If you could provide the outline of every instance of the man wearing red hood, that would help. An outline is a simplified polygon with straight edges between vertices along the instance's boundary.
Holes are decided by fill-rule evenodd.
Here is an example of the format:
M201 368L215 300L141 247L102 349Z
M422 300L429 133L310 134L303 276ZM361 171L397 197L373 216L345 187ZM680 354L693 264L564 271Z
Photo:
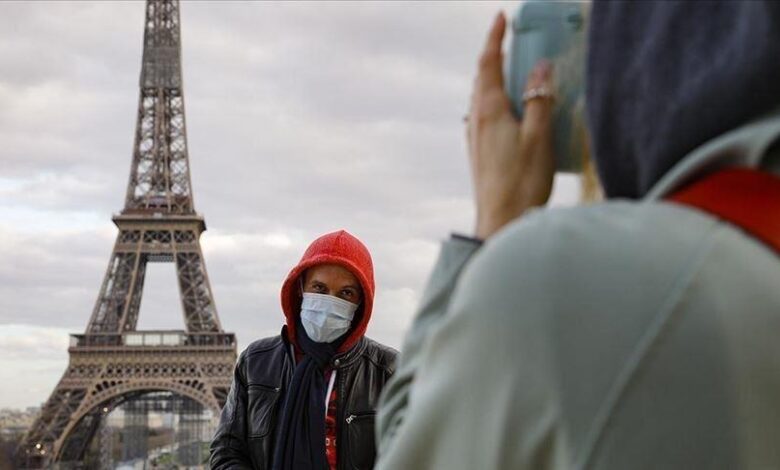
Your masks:
M364 336L372 311L374 288L373 266L369 252L357 238L342 230L322 236L313 242L287 277L281 289L281 302L286 321L280 335L255 341L239 357L232 385L211 448L211 469L333 470L342 469L371 469L375 460L374 418L381 390L393 372L397 352Z

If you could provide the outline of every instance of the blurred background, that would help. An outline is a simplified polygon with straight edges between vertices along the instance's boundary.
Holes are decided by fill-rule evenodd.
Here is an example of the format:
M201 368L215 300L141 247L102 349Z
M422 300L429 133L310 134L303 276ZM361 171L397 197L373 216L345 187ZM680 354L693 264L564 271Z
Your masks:
M473 214L462 118L467 109L477 57L489 24L498 10L513 11L518 2L342 3L184 2L181 6L182 54L188 140L195 209L205 216L208 229L200 239L223 329L237 335L239 351L256 338L278 334L283 320L279 304L280 284L310 241L323 233L343 228L362 239L373 254L377 284L374 316L367 335L398 348L440 244L453 231L471 234ZM83 332L90 318L117 232L110 216L123 208L136 122L145 2L0 2L0 310L0 427L23 426L54 388L68 363L68 334ZM148 265L138 329L183 329L183 318L173 263ZM571 176L557 177L552 204L575 204L579 183Z

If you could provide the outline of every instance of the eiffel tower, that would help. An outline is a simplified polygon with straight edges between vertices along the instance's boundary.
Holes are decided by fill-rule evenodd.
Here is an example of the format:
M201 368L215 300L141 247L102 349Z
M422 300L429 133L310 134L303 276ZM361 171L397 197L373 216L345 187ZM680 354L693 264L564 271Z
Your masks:
M213 297L199 241L200 234L206 229L204 218L195 212L189 168L182 87L179 0L146 0L140 93L131 170L123 211L112 218L119 231L95 306L85 333L72 335L67 369L17 450L18 463L25 468L78 467L101 424L112 410L152 392L166 392L194 402L218 415L229 389L236 356L235 336L222 330ZM137 324L146 267L149 262L175 262L186 330L160 331L137 331Z

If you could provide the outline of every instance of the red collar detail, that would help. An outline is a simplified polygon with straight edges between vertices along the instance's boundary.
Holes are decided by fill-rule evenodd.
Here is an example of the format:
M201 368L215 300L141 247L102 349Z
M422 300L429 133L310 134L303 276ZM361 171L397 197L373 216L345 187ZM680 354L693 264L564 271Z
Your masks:
M667 198L674 202L694 207L718 217L739 227L771 248L780 256L780 177L757 170L741 168L729 168L714 173L687 186Z

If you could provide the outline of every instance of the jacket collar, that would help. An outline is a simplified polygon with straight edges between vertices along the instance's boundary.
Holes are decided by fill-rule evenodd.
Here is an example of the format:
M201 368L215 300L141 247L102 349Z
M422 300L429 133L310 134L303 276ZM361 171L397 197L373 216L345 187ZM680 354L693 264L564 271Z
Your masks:
M366 349L367 341L365 337L361 337L353 347L344 352L337 354L332 361L332 365L336 370L353 364L362 354L365 349Z
M767 152L780 135L780 109L724 134L707 142L690 153L669 171L648 193L644 201L653 201L664 199L691 182L728 167L762 169L780 176L780 158L774 155L767 159Z

